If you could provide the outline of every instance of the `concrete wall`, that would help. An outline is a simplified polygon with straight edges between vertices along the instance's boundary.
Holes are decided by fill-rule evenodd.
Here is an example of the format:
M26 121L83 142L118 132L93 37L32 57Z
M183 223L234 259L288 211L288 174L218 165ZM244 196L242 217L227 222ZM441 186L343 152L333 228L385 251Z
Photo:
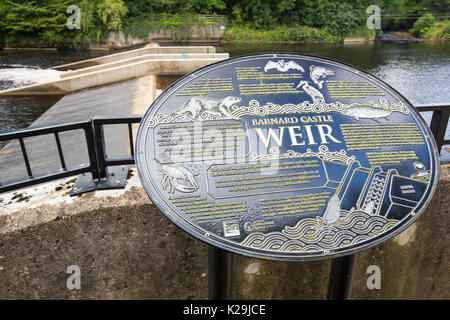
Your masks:
M172 34L170 29L161 28L161 30L149 31L146 37L141 38L126 34L122 31L116 31L110 32L106 38L99 43L93 41L80 47L84 49L97 50L111 50L128 48L145 44L150 42L165 43L175 43L179 42L195 44L196 43L215 43L219 42L225 31L225 26L217 25L193 25L188 28L183 26L176 30L176 34ZM4 44L3 34L0 34L0 49L39 49L57 49L55 44L38 38L32 39L20 39L13 43ZM74 46L73 41L68 41L62 45L70 48Z
M72 198L65 194L73 182L65 180L0 196L0 299L92 299L207 299L207 246L183 232L174 225L150 202L134 172L125 190L99 191ZM429 210L410 228L395 238L380 246L358 254L353 293L353 299L449 299L450 236L448 230L450 219L448 204L450 199L450 165L443 165L438 190ZM234 298L251 299L325 299L330 266L330 261L299 263L289 263L265 261L238 256L234 256ZM66 286L67 275L66 268L71 265L78 265L81 270L81 290L69 290ZM368 266L374 264L381 268L381 290L369 290L366 286Z
M105 40L103 45L111 49L116 49L135 46L150 42L167 43L172 43L175 41L180 41L190 43L194 43L219 42L225 31L225 27L218 25L193 25L188 29L184 27L177 31L181 34L172 34L171 29L162 29L158 31L150 31L146 38L139 38L128 35L121 31L111 32L106 40Z
M156 59L162 60L173 59L183 60L196 59L229 59L229 53L195 53L175 54L167 53L165 54L147 54L140 56L122 60L84 68L72 71L68 71L60 75L61 80L62 79L70 77L77 75L85 74L97 71L105 70L110 68L127 65L138 62L146 61L150 61Z

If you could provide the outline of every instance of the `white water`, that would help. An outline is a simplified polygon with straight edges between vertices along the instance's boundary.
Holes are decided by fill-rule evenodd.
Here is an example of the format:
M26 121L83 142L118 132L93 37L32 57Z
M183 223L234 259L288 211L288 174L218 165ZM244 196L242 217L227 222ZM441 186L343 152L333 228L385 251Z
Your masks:
M10 82L10 86L9 84L8 87L18 87L31 84L47 82L58 80L60 79L60 74L65 73L62 71L47 69L42 69L38 67L34 67L18 65L4 65L0 67L0 82Z

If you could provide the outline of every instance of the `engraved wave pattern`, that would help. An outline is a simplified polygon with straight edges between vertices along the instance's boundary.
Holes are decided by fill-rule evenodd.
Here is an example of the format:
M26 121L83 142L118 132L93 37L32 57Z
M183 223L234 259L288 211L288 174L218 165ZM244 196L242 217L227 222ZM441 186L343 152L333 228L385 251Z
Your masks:
M251 100L248 107L235 105L231 107L231 115L235 118L240 118L245 115L248 115L264 117L270 115L290 114L301 113L316 113L337 112L342 114L346 114L346 111L354 106L356 104L347 104L339 101L328 103L321 101L316 101L312 103L308 101L304 101L298 104L287 103L289 104L280 105L269 102L261 106L258 100ZM400 100L396 103L390 103L386 98L380 98L378 103L369 102L368 104L375 108L387 109L393 112L399 112L405 114L410 114L408 109Z
M248 115L264 117L270 115L292 114L299 113L316 113L337 112L344 114L352 105L347 104L339 101L328 103L317 101L312 103L308 101L304 101L298 104L292 104L290 103L282 105L275 104L270 102L262 105L256 100L251 100L248 106L241 106L233 105L230 109L230 113L233 119L240 119L243 115ZM151 129L161 123L173 123L197 121L224 120L231 119L216 113L211 113L203 109L198 119L194 119L184 114L175 114L177 113L168 114L160 113L150 118L148 125ZM408 109L400 100L396 103L390 103L386 98L380 98L378 103L372 103L373 107L388 109L394 112L399 112L405 114L410 114Z
M338 221L330 226L324 223L322 217L306 218L300 220L295 226L291 227L287 226L280 232L273 232L266 234L259 232L253 233L246 237L240 244L244 246L256 249L281 252L311 252L337 249L358 244L375 237L386 232L398 224L398 220L390 219L377 215L370 215L361 211L357 211L349 212L341 209L341 215Z

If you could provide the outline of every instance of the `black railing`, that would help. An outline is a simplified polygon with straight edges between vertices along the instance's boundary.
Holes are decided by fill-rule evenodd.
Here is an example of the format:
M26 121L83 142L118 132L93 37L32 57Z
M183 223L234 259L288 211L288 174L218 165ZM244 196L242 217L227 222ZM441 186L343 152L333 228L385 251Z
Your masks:
M72 190L71 195L98 189L119 188L124 187L127 173L123 168L118 171L113 171L113 167L131 165L135 163L134 157L133 124L140 122L142 116L125 116L123 117L98 117L88 120L65 124L23 129L4 133L0 133L0 142L5 141L18 140L28 176L12 181L0 182L0 193L75 175L82 175L77 182ZM56 171L38 175L33 174L32 168L24 142L24 138L39 136L53 133L56 143L61 169ZM59 136L60 132L83 129L86 142L89 164L81 164L67 168L63 150ZM435 104L433 105L420 105L416 106L419 112L433 112L430 127L436 141L440 153L443 145L450 144L450 140L444 138L449 119L450 111L450 104ZM111 157L106 154L104 125L118 125L120 124L128 124L129 154L125 156ZM87 172L91 176L86 176Z
M431 121L430 125L430 129L435 139L438 148L439 154L443 146L449 144L450 140L445 140L445 135L447 128L449 119L450 111L450 104L433 104L431 105L417 105L416 107L419 112L433 112Z
M88 172L91 172L93 177L98 177L98 170L97 161L95 156L96 152L95 146L92 142L94 139L92 126L90 121L85 121L35 128L28 128L0 134L0 142L4 141L17 140L19 141L21 151L28 176L20 179L4 183L0 182L0 192L4 192L58 179ZM38 175L33 174L32 168L24 142L24 138L46 135L53 133L57 147L61 165L61 170ZM83 164L72 166L69 170L66 166L66 163L59 135L60 133L79 129L83 130L87 144L89 160L89 164Z
M140 122L142 116L127 116L123 117L97 117L89 120L49 126L22 129L4 133L0 133L0 142L18 140L22 154L27 176L15 180L4 182L0 182L0 193L22 188L41 183L76 175L89 173L90 177L88 179L93 181L88 189L75 186L75 191L71 193L72 195L101 188L102 189L124 187L124 181L110 185L108 182L110 175L107 168L111 166L134 164L134 158L133 133L132 124ZM58 170L37 175L33 174L32 167L24 141L25 138L47 135L53 133L57 148L61 168ZM60 138L61 133L80 129L83 130L86 144L89 163L67 167ZM115 124L127 124L130 150L129 156L113 158L107 156L105 145L104 125L112 125Z

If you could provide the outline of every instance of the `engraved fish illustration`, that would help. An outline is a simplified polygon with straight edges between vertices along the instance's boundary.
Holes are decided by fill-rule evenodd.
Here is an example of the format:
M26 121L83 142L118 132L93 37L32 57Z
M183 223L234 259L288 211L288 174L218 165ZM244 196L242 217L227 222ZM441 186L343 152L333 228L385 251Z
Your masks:
M340 200L337 194L332 195L329 200L326 208L322 218L324 223L331 224L332 224L338 221L340 216Z
M282 59L283 60L279 60L276 62L272 61L268 61L264 68L265 73L266 72L271 69L275 69L281 72L286 72L291 69L300 70L298 71L304 72L304 69L297 63L293 61L290 61L286 62Z
M322 89L323 84L324 80L319 80L322 78L326 78L324 77L335 75L335 73L331 70L323 67L311 65L310 68L310 77L313 82L321 89Z
M346 109L342 111L342 115L348 116L358 121L360 118L367 119L371 119L378 122L378 118L384 118L388 120L393 110L390 108L385 109L368 103L364 104L353 103Z

